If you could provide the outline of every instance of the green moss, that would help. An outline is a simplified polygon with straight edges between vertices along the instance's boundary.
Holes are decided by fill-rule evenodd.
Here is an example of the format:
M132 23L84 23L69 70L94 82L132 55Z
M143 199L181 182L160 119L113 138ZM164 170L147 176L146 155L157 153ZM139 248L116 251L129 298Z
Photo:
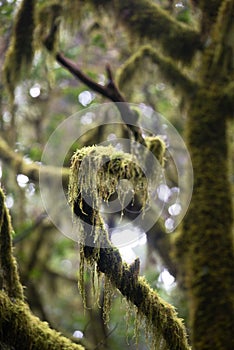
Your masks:
M25 349L62 350L84 350L83 346L72 343L69 339L64 337L59 333L49 328L49 326L46 322L42 322L36 317L32 315L27 305L19 300L11 300L2 290L0 293L0 336L1 342L7 344L8 348L12 348L16 350L21 350L23 345L24 350Z
M194 175L194 187L193 196L189 211L184 220L182 233L177 244L177 257L185 275L185 285L188 292L190 304L190 312L193 346L200 349L230 349L234 348L233 327L234 309L233 290L234 280L233 269L230 261L234 260L232 229L233 218L232 211L230 186L228 178L226 121L220 109L220 104L217 86L210 86L200 90L193 100L189 113L187 133L187 140L191 157L193 161Z
M161 8L161 6L150 0L142 0L138 1L130 0L125 1L119 0L112 1L108 0L97 1L89 0L89 3L93 4L96 9L100 6L110 9L119 22L125 27L133 41L146 39L152 42L161 42L164 51L169 54L170 58L182 60L186 64L190 63L194 54L201 46L200 35L196 30L177 21L166 11Z
M99 274L104 272L105 278L104 307L104 321L108 322L113 288L119 289L131 305L135 305L137 315L136 322L136 336L142 320L147 324L147 332L152 333L153 344L160 344L163 348L172 350L189 349L183 324L176 314L174 308L160 298L139 275L140 262L138 258L130 265L123 262L118 250L111 245L104 223L99 212L99 198L108 201L112 193L114 193L120 179L127 179L133 182L134 193L144 193L143 204L147 197L147 184L145 177L133 155L117 151L111 146L106 147L100 146L84 147L75 153L72 160L69 193L69 200L74 212L78 217L81 225L85 231L80 247L81 258L80 263L80 277L81 291L84 298L84 258ZM161 147L161 140L156 137L149 137L144 140L149 149L154 153L161 156L159 161L163 162L163 153ZM91 202L87 204L84 199L88 193Z
M108 324L110 319L110 314L112 302L112 300L114 293L114 289L112 285L112 284L107 276L105 276L104 279L104 292L103 311L103 319L105 324Z
M164 143L160 137L156 136L146 136L145 139L146 145L147 147L153 154L157 159L162 166L164 166L164 157L166 149L165 143Z
M102 200L108 202L109 198L116 192L120 180L128 180L132 182L135 194L141 193L143 206L147 199L147 180L136 158L130 154L116 151L116 149L111 146L106 147L100 146L93 146L83 148L75 153L72 159L71 173L70 177L69 194L69 201L73 209L78 197L80 196L80 209L84 216L86 214L83 207L83 197L89 195L90 204L97 211ZM102 225L101 221L99 220L100 225ZM124 197L120 200L124 201Z
M16 298L23 299L23 288L19 280L19 275L18 275L16 262L12 254L12 241L11 237L12 231L11 221L8 210L5 205L5 200L4 195L1 188L0 191L0 267L1 285L1 289L6 291L10 297Z
M74 344L59 333L49 328L48 324L39 320L39 319L32 315L28 307L24 302L23 288L19 280L16 263L12 253L12 245L11 236L12 230L10 217L7 209L5 205L5 199L2 191L0 188L0 278L1 282L0 301L0 342L1 348L12 349L18 350L22 349L22 344L25 349L65 350L66 349L83 350L82 346Z
M34 16L35 4L35 0L23 0L17 13L14 26L9 48L7 52L3 69L5 83L8 90L10 94L12 99L13 99L14 90L17 84L20 80L23 75L27 73L31 65L34 54L34 43L33 36L34 38L35 20Z

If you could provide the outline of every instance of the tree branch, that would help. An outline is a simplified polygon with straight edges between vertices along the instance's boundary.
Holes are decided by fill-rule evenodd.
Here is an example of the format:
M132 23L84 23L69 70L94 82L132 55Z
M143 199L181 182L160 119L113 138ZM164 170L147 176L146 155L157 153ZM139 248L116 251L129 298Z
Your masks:
M56 349L65 350L84 350L83 346L75 344L71 341L63 336L58 332L49 328L47 323L41 321L31 313L27 305L18 299L13 301L7 296L4 292L0 291L0 332L1 342L16 350L21 350L23 345L24 349L47 350L58 350Z
M85 258L92 262L92 259L96 260L97 267L98 271L103 272L109 279L114 287L118 289L127 300L137 307L140 317L145 316L146 321L153 332L155 338L159 339L165 343L167 349L175 349L186 350L190 349L188 343L184 325L177 315L174 307L169 304L160 298L157 294L146 282L143 277L138 276L139 271L138 270L139 267L136 261L131 265L123 263L122 259L118 250L112 247L110 243L105 242L107 248L101 248L99 254L95 253L95 248L85 246L84 249Z
M112 73L109 64L106 68L108 79L108 83L104 86L95 82L94 80L89 77L80 69L78 65L71 60L67 58L61 53L56 53L56 59L58 63L59 63L69 71L74 76L82 82L88 87L94 91L109 99L115 103L121 115L123 121L129 130L133 135L135 139L145 146L146 144L141 132L140 128L136 125L138 117L135 111L131 110L126 101L114 82Z
M73 205L74 212L79 218L84 231L84 242L80 244L80 249L81 257L80 262L81 274L79 280L81 292L83 296L83 269L82 262L84 257L91 265L96 265L98 271L104 273L114 287L118 289L127 300L137 307L139 317L145 316L145 320L155 339L163 343L166 349L189 350L185 328L180 318L179 319L173 306L161 299L157 294L146 282L143 277L139 277L139 259L137 259L130 265L123 262L118 249L113 247L110 241L103 221L99 213L88 205L85 201L82 199ZM98 242L95 238L98 230Z
M52 179L59 176L60 177L62 176L64 183L68 183L69 169L65 168L58 168L50 166L39 165L35 163L27 163L20 154L13 151L3 138L0 137L0 157L6 164L11 166L18 174L21 173L27 176L32 181L39 182L39 174L43 174L43 177L50 179Z
M176 20L158 5L154 2L149 0L128 0L126 1L118 0L114 2L109 0L103 0L98 2L102 6L106 9L108 8L116 18L128 31L131 37L134 37L134 40L139 39L147 39L151 41L157 41L162 45L163 49L171 58L180 60L186 64L190 63L196 51L202 48L200 33L192 28ZM95 10L97 10L97 2L92 0L89 0Z
M19 279L16 262L12 254L12 241L11 236L12 232L11 221L8 210L5 205L5 200L4 195L2 190L0 188L0 288L6 291L9 296L13 298L23 299L23 289Z
M49 328L48 324L39 320L38 318L32 315L27 305L24 301L23 288L20 282L15 259L14 258L12 252L12 243L11 234L12 230L10 217L7 209L5 205L5 198L2 190L0 188L0 289L0 345L4 343L9 347L19 350L22 349L22 343L25 349L48 349L52 350L58 349L65 350L69 349L74 350L85 350L82 346L73 344L70 340L64 337L59 333Z
M71 60L67 58L61 53L57 53L56 55L56 59L58 63L59 63L69 71L77 78L82 82L88 87L94 91L109 99L114 102L126 102L124 98L114 83L112 79L112 74L110 73L110 69L109 65L107 69L109 81L107 85L104 86L95 82L95 81L82 72L78 65L76 64Z
M194 81L193 81L180 70L172 60L166 58L159 54L159 52L148 45L143 46L124 63L118 74L118 84L121 88L128 84L128 82L132 80L134 75L139 70L141 65L144 58L150 58L153 63L159 65L160 69L160 73L175 87L176 87L184 94L191 97L195 92L197 88L198 84Z

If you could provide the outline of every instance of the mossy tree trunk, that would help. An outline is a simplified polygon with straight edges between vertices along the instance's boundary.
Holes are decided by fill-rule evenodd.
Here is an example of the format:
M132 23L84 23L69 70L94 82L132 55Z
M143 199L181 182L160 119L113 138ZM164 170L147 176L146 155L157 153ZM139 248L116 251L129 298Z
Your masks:
M233 215L228 163L228 148L227 135L228 119L233 117L233 108L226 97L225 92L233 77L233 57L232 53L234 45L233 25L229 25L234 12L234 1L223 1L213 32L211 46L205 51L200 70L200 79L199 87L189 104L187 127L187 142L193 163L194 173L194 187L192 200L189 211L183 223L183 231L177 245L177 257L184 275L190 307L190 317L193 348L201 350L221 349L230 350L234 348L234 309L233 290L234 284L233 263L234 259L233 252L233 238L232 234L233 222Z
M223 349L234 349L234 333L233 288L234 284L233 265L232 230L232 214L230 192L230 188L228 183L227 152L226 121L219 109L216 96L206 90L200 90L190 107L188 126L188 140L190 152L193 160L194 174L194 187L193 196L189 211L183 223L183 232L179 240L178 253L180 268L186 276L185 284L187 289L190 308L190 317L193 347L200 350Z

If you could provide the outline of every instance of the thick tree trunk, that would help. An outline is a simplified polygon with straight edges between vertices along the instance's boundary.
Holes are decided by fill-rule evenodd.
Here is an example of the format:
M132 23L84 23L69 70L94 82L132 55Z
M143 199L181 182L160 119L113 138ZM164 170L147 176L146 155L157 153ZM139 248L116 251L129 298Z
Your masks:
M228 163L227 120L233 117L233 88L226 93L232 83L234 64L233 56L234 38L234 28L233 23L234 1L223 1L219 9L216 20L213 25L210 43L204 51L200 68L199 87L192 100L189 101L189 108L187 126L187 142L193 163L194 173L194 188L191 206L183 224L183 232L177 244L177 256L181 263L190 306L190 318L192 334L192 345L194 350L229 350L234 349L234 284L233 263L234 259L232 230L233 226L233 213Z
M190 317L192 333L192 341L193 349L206 350L230 350L234 348L234 312L233 293L234 279L233 268L232 217L231 193L228 180L226 122L220 110L219 97L211 87L199 91L190 106L187 135L188 144L194 167L194 189L192 201L189 211L184 221L183 231L178 248L178 256L183 259L185 279L190 307Z

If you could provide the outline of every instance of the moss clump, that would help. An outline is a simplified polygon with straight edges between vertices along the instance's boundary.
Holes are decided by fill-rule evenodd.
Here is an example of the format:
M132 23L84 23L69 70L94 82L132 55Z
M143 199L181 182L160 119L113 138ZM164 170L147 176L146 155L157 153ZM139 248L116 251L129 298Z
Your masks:
M145 139L146 145L147 147L153 154L157 159L159 161L160 165L164 166L164 162L165 158L164 157L166 149L165 143L164 143L160 137L156 136L146 136Z
M135 156L128 153L117 151L114 147L110 146L106 147L102 146L92 146L88 147L85 147L77 151L72 158L70 181L69 188L69 201L74 212L74 206L78 204L82 215L82 219L89 213L85 211L83 198L96 211L98 211L102 201L108 202L109 198L117 191L120 180L126 180L131 181L134 192L135 195L140 194L142 199L142 203L143 208L147 199L147 180ZM120 198L120 202L124 203L124 198Z
M35 7L35 0L23 0L17 14L15 19L15 23L9 47L7 52L3 69L5 82L10 94L12 99L13 99L14 90L22 75L28 71L31 65L34 54L34 41L35 17L34 13Z

